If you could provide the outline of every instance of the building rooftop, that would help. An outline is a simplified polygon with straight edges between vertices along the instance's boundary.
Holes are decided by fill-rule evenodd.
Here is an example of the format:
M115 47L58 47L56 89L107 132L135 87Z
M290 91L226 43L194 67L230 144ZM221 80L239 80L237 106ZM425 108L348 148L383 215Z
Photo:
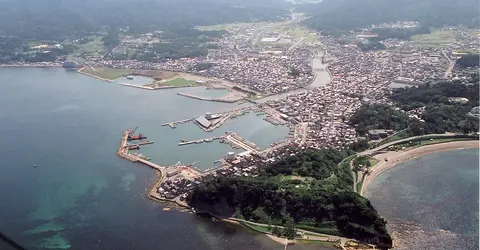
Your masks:
M211 126L211 122L207 120L204 116L201 116L195 119L196 121L197 122L202 126L206 128L210 127Z

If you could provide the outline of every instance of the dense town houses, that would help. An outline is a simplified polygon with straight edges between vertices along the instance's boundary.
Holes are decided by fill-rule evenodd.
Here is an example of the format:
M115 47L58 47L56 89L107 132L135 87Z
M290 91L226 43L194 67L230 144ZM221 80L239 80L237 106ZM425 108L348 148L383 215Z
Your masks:
M280 37L276 32L259 32L260 26L255 24L239 26L231 29L230 33L215 41L216 48L210 50L206 57L167 60L162 62L124 61L99 61L96 66L143 69L154 69L192 73L199 75L224 79L263 94L272 94L289 91L308 85L315 77L312 71L312 60L317 53L322 50L326 52L322 60L328 64L331 81L325 86L288 96L284 99L266 102L266 105L282 114L286 121L295 124L307 124L305 147L322 148L344 148L357 139L355 128L348 124L349 118L361 107L362 103L388 103L388 94L392 88L411 86L442 80L455 80L467 78L469 73L454 67L454 63L462 54L457 51L475 49L479 40L472 32L459 28L454 42L443 46L430 46L414 41L399 40L390 38L380 42L388 49L362 51L356 44L365 40L365 36L373 36L374 28L386 28L401 29L418 27L418 23L406 21L390 24L382 24L360 32L351 32L340 37L326 36L317 36L317 43L310 44L304 43L292 37ZM205 69L197 70L193 66L204 63L211 65ZM409 115L419 117L421 109ZM273 43L270 41L284 41L284 44ZM446 26L445 31L453 29ZM264 40L268 43L257 42Z

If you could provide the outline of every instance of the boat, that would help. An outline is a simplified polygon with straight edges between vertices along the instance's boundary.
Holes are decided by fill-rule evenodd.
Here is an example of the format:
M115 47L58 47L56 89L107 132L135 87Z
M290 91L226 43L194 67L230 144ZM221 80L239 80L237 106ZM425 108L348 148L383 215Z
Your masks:
M129 150L135 150L140 149L140 145L136 144L137 145L129 145L127 146Z
M35 167L37 167L36 163L34 166Z
M129 135L127 138L128 141L135 140L140 140L148 138L142 134L138 134L140 135Z
M128 80L132 80L135 78L131 75L130 75L126 77Z
M186 140L185 139L181 139L180 142L186 142Z

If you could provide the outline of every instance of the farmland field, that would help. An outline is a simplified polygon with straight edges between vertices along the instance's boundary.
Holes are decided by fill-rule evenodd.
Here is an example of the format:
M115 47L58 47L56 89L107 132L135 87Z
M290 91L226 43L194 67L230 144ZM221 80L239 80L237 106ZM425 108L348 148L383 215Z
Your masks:
M416 35L411 38L412 40L425 45L438 45L447 44L455 42L455 33L452 31L433 31L432 33L428 34Z

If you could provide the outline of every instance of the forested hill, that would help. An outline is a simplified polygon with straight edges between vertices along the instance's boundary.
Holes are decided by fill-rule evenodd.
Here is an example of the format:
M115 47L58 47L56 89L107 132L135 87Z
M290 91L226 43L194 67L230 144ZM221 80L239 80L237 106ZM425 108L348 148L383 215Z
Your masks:
M340 235L377 245L386 248L391 247L392 241L386 229L386 223L371 205L369 201L353 192L353 178L348 163L338 164L349 155L345 152L326 150L308 150L267 166L262 169L257 177L219 177L196 187L188 199L189 204L201 210L207 210L222 216L233 216L240 218L270 225L283 225L287 228L293 223L298 228L323 233Z
M478 1L474 0L367 0L325 0L317 4L309 4L299 7L298 10L306 13L312 17L304 21L307 26L319 30L333 31L346 30L365 27L375 24L386 22L392 22L406 20L419 21L421 25L433 27L448 25L461 25L478 27L480 20L478 14Z
M448 132L463 133L467 134L479 131L479 119L469 114L472 108L479 106L479 93L478 74L472 73L470 84L445 82L434 84L427 84L416 87L397 89L393 90L390 99L395 102L395 106L380 104L365 104L354 114L350 120L351 125L356 126L356 131L361 134L365 134L369 129L390 129L398 131L406 129L406 132L413 136L425 134L435 134ZM415 118L409 118L405 111L416 111L421 121ZM461 102L455 101L451 98L465 98L469 101Z
M129 32L138 33L149 32L157 30L170 30L179 27L190 27L196 25L208 25L241 21L262 20L275 20L289 16L289 12L280 6L261 4L252 5L237 3L227 0L100 0L44 0L40 1L32 0L0 0L0 5L3 9L0 13L0 36L12 36L26 39L45 40L59 39L77 34L81 35L85 33L104 31L106 27L121 28L128 28Z

